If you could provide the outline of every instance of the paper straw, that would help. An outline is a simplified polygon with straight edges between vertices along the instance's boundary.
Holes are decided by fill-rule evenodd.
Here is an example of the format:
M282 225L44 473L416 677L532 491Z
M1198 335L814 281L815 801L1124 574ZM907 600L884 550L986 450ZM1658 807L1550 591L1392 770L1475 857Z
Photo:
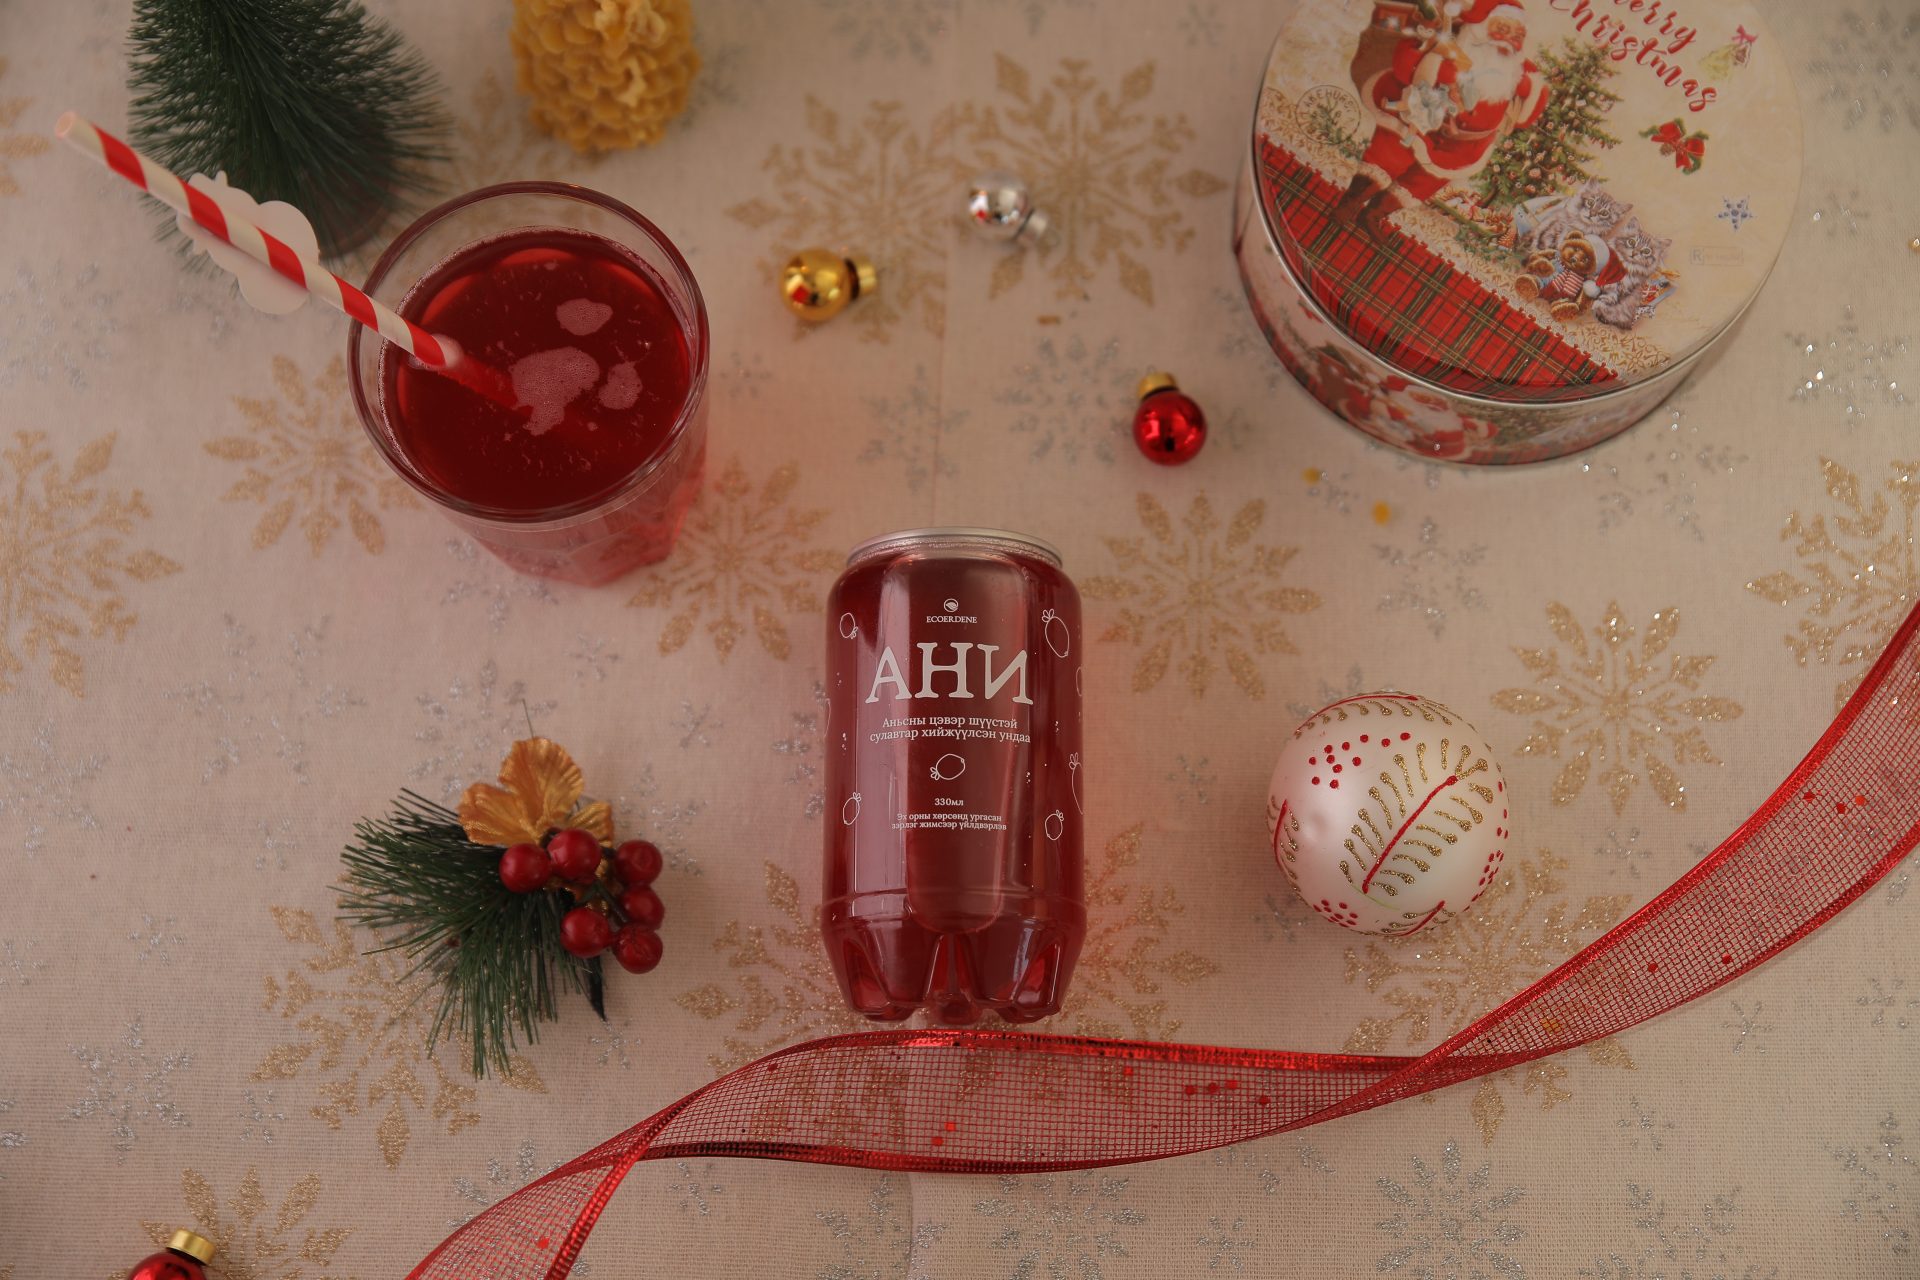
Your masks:
M448 368L461 363L458 344L423 330L317 263L303 257L285 243L251 223L230 216L208 196L182 182L178 176L70 110L56 122L55 135L167 205L192 219L197 225L403 349L430 367Z

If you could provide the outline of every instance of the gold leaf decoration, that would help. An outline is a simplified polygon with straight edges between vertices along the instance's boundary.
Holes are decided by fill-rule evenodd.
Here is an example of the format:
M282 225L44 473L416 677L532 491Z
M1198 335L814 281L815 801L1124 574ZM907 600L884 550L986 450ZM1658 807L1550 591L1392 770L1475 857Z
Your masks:
M464 793L457 809L461 825L473 842L490 846L542 842L551 831L565 826L586 829L604 844L613 842L611 807L603 801L578 807L584 790L583 772L567 751L552 740L536 737L515 742L501 766L498 785L474 783Z

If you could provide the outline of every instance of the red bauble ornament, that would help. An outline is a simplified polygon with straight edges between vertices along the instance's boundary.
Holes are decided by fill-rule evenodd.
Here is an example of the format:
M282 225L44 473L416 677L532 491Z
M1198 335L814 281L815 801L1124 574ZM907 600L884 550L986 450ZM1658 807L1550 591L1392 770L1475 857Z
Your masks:
M601 847L596 838L588 832L576 828L559 831L547 842L546 851L555 869L567 880L584 883L594 879L601 861Z
M205 1280L204 1264L211 1261L216 1251L212 1242L190 1231L182 1229L174 1231L168 1248L143 1260L128 1273L128 1280Z
M536 845L529 843L518 843L505 849L499 861L499 875L504 887L516 894L532 893L542 888L551 876L553 868L549 854Z
M1162 373L1152 373L1141 379L1138 390L1140 401L1133 423L1134 440L1143 454L1153 462L1164 465L1179 465L1191 460L1204 445L1207 433L1206 417L1198 404L1179 390L1173 376Z
M656 892L647 886L636 886L625 891L620 898L621 908L631 922L649 930L658 929L664 918L664 904Z
M663 944L657 934L637 924L629 924L619 931L612 944L614 958L624 969L636 974L646 973L656 967L663 955Z
M562 919L560 937L562 947L571 954L582 959L589 959L604 952L614 939L614 931L605 916L589 908L581 907L569 911Z
M640 886L651 884L663 870L663 855L657 846L645 840L631 840L621 844L613 855L614 873L627 886Z

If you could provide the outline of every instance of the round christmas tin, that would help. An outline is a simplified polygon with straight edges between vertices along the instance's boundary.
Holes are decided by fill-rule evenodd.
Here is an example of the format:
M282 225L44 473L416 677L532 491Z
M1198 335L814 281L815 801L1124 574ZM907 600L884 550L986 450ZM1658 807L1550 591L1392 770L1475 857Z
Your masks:
M1672 394L1746 308L1772 268L1793 215L1801 166L1801 122L1784 55L1750 5L1719 0L1302 0L1273 45L1236 201L1234 247L1253 313L1286 367L1327 408L1374 438L1429 459L1501 465L1564 456L1621 432Z

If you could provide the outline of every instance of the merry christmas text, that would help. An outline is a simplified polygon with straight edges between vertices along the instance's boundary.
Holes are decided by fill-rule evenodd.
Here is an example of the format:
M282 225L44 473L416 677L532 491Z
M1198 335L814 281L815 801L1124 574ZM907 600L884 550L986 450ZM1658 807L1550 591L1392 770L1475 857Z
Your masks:
M1685 94L1689 111L1700 112L1717 99L1717 90L1692 75L1674 58L1697 38L1699 28L1680 22L1677 12L1662 0L1547 0L1552 9L1569 15L1578 31L1610 49L1610 58L1616 62L1631 61L1653 72L1657 79Z

